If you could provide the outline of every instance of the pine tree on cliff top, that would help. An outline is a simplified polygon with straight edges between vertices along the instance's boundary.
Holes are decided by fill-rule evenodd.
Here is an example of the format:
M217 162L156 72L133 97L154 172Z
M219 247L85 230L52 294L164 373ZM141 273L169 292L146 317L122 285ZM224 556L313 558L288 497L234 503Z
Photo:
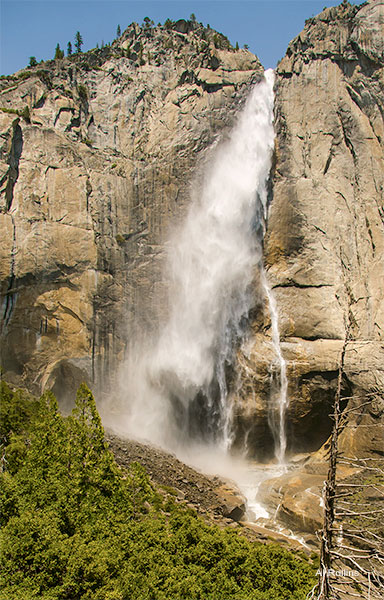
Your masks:
M80 53L81 51L81 47L83 44L83 39L79 31L77 31L75 37L75 43L76 53Z

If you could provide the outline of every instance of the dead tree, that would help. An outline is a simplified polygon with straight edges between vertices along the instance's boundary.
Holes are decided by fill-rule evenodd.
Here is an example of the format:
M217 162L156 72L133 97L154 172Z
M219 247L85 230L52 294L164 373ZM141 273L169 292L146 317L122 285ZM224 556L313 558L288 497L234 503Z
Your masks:
M327 478L324 484L323 494L324 506L324 519L321 537L320 562L318 590L318 600L329 600L334 597L331 587L330 580L330 575L332 571L332 554L334 530L335 512L336 478L338 447L338 440L340 428L341 405L340 405L344 367L346 349L349 337L349 328L347 331L341 353L338 374L336 391L333 409L333 424L330 442L329 461L329 466Z
M384 462L381 455L362 458L345 456L339 449L339 437L341 432L351 426L356 427L356 423L359 418L363 419L365 412L380 395L377 391L359 398L358 396L342 397L342 386L346 348L349 340L349 333L348 329L341 353L333 412L333 427L330 441L329 460L329 468L323 491L324 507L324 520L321 532L321 542L319 582L307 597L318 600L351 600L355 598L370 600L378 600L384 598ZM337 466L347 466L355 471L353 475L337 480ZM358 423L357 427L384 427L380 413L377 422ZM341 401L349 403L347 409L342 410Z

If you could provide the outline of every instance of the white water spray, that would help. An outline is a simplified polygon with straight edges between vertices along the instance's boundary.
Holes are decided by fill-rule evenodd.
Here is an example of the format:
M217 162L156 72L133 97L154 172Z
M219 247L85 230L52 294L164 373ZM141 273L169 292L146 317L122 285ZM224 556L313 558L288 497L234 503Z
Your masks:
M286 370L286 362L282 354L279 329L279 319L276 301L269 284L264 270L262 270L261 277L262 285L269 304L272 335L272 343L276 358L277 366L277 393L273 394L274 390L271 384L271 404L269 412L269 423L274 437L275 449L275 456L279 465L284 466L287 443L285 421L286 411L288 407L288 382Z
M130 412L124 428L132 435L142 437L169 447L175 447L199 436L224 448L229 445L229 424L230 414L227 398L226 370L231 363L235 342L242 336L243 323L253 303L252 282L256 266L260 263L262 254L261 244L263 224L267 200L266 183L269 175L274 141L273 120L273 70L268 70L261 82L254 87L236 124L226 141L218 144L203 172L202 180L196 180L192 190L192 203L183 227L170 243L168 271L170 295L170 317L151 349L139 355L131 355L125 378Z

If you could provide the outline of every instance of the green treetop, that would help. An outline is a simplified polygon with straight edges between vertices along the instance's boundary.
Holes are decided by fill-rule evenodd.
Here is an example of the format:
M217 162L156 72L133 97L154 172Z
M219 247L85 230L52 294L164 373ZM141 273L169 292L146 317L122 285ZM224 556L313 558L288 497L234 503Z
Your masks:
M55 51L54 60L61 59L64 57L64 51L60 49L60 47L59 42L56 47Z
M145 29L149 29L154 26L154 21L149 18L150 17L145 17L143 20L143 25L142 25Z
M81 51L81 47L83 44L83 39L79 31L77 31L75 37L75 43L76 53L80 53Z

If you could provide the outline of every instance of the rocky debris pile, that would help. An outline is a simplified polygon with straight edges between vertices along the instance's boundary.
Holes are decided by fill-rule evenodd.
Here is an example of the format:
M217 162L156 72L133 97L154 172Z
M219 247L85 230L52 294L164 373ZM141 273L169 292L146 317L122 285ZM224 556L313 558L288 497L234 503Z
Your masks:
M110 433L106 437L118 464L123 467L135 461L143 465L155 483L161 486L171 487L177 495L177 499L192 507L202 514L209 514L211 518L224 518L238 522L245 516L245 501L237 489L217 476L210 477L200 473L191 467L183 463L174 456L161 449L142 443L130 440L123 440Z
M106 438L119 466L125 468L132 462L137 461L145 467L156 486L164 493L170 493L176 500L191 509L195 510L209 523L214 523L223 528L228 527L237 528L239 532L251 540L266 543L277 543L291 549L302 551L310 555L312 551L310 546L306 546L293 537L288 529L276 531L276 523L255 524L246 520L246 506L245 499L233 483L216 476L208 476L183 463L173 455L159 448L140 442L121 438L108 431ZM318 550L316 544L310 540L312 549Z

